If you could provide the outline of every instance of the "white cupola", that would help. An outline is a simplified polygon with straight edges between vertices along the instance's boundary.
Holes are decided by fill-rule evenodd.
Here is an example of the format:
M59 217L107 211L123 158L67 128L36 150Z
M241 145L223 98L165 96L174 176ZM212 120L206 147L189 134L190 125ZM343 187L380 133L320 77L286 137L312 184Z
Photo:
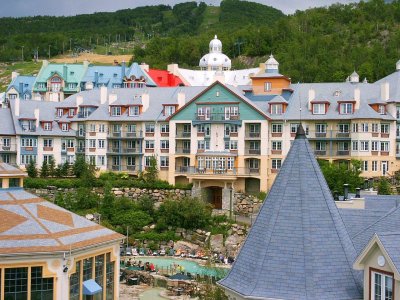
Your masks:
M279 64L277 60L276 60L272 54L271 54L269 58L266 62L265 64L266 68L266 73L279 73Z
M215 71L222 71L231 69L231 60L226 55L222 53L222 42L218 39L216 35L215 35L214 39L210 41L209 46L209 53L203 56L200 60L199 65L202 70Z
M357 72L355 70L350 76L350 83L359 83L359 76Z

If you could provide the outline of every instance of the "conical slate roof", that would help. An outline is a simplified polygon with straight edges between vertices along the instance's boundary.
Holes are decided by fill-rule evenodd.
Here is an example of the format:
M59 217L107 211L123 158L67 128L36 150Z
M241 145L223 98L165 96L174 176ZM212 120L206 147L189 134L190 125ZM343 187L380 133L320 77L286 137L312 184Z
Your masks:
M304 133L304 129L300 126L297 136L267 197L232 268L227 277L220 281L220 285L246 299L304 299L345 300L362 299L362 274L358 271L353 270L352 265L356 258L356 252L325 180Z

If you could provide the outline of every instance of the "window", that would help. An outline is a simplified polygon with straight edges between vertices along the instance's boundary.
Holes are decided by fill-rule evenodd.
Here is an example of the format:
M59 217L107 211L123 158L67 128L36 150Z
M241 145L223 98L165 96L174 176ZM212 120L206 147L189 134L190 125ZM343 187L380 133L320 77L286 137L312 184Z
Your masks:
M300 124L296 123L291 123L290 126L291 133L297 133L297 130Z
M380 144L380 148L382 152L389 152L389 142L387 142L381 141Z
M316 141L316 142L315 146L316 144L315 150L318 151L326 151L326 142Z
M259 160L257 159L249 159L248 162L249 169L259 169Z
M91 111L90 111L89 107L80 107L80 117L87 117L89 116Z
M4 281L4 299L28 299L28 268L26 267L24 268L5 268L4 272L5 276Z
M114 124L112 127L112 132L115 133L120 133L121 131L121 127L123 127L119 124Z
M161 140L160 143L160 148L163 149L169 149L169 140Z
M338 145L338 150L341 151L349 151L349 143L347 142L339 142Z
M105 140L103 139L99 139L98 142L98 148L100 149L104 149L105 147Z
M272 169L279 169L281 168L282 160L280 159L272 159Z
M378 108L378 113L382 115L386 114L386 110L385 105L379 105Z
M104 133L105 131L105 124L99 124L99 132Z
M97 165L102 166L106 165L105 164L105 156L101 155L103 156L97 156Z
M67 123L62 123L61 126L62 124L61 129L63 131L68 131L69 129L69 124Z
M91 123L90 125L89 123L89 132L96 132L96 124Z
M326 134L326 126L327 128L326 124L316 124L315 126L316 130L315 128L317 134Z
M84 125L80 124L78 127L78 135L81 136L81 137L85 135L85 130Z
M145 143L145 149L154 149L154 141L152 140L146 140Z
M149 167L151 165L150 161L151 163L152 156L145 156L145 167Z
M348 124L339 124L339 133L349 133L350 125Z
M204 133L205 136L209 136L211 132L210 128L210 124L199 124L198 127L198 132L200 133Z
M89 148L96 148L96 139L89 139Z
M210 148L210 142L207 140L199 140L198 143L198 150L209 150Z
M365 133L369 132L368 131L368 123L362 123L361 126L361 131Z
M358 143L359 145L358 141L352 141L352 151L358 151Z
M164 115L166 116L170 116L175 113L175 108L176 110L175 106L164 106Z
M37 139L29 138L22 138L21 141L21 146L24 147L37 147Z
M46 147L53 147L53 139L44 139L43 142L43 146Z
M360 141L360 151L369 151L369 141Z
M69 117L73 117L75 114L75 108L70 108L68 111L68 115Z
M272 83L270 82L265 82L264 87L264 91L267 92L271 91L272 89Z
M136 133L136 124L131 124L127 125L127 132L130 133Z
M57 115L58 117L62 117L63 115L63 110L64 109L61 108L57 109Z
M358 124L359 126L359 124L357 123L353 123L352 126L352 131L354 132L358 132L359 130Z
M313 114L324 114L326 113L325 108L326 107L325 104L321 103L316 103L312 105L313 107Z
M279 123L280 124L274 123L276 124L272 124L272 133L282 133L283 127L283 125Z
M51 131L52 129L52 123L50 122L47 122L43 123L43 130L46 131Z
M378 151L378 147L379 143L378 141L372 141L371 144L371 151Z
M389 134L390 126L389 124L381 124L381 133Z
M362 169L362 171L368 171L368 161L362 161L361 167Z
M238 149L238 145L236 140L231 140L233 141L225 141L225 150L236 150Z
M378 171L378 162L376 161L372 161L372 171Z
M128 112L129 116L139 116L140 112L139 106L130 106Z
M232 133L237 134L238 132L238 125L236 124L225 124L225 136L230 136Z
M202 118L203 119L208 119L209 121L211 114L211 109L210 107L200 106L199 108L198 106L197 112L197 116Z
M341 103L340 106L340 114L352 114L353 112L353 103Z
M95 165L96 161L96 156L94 155L90 155L86 157L89 159L87 159L89 164L91 165Z
M53 159L53 155L43 155L43 162L44 160L47 164L48 163Z
M161 124L160 127L161 133L169 133L169 124Z
M74 146L74 140L68 139L67 142L67 148L73 148Z
M282 141L272 141L272 150L282 150Z
M121 107L119 106L115 106L111 107L111 115L114 116L121 116L122 112Z
M32 161L36 163L36 155L21 155L21 164L29 164L31 160Z
M127 159L127 166L131 166L131 167L136 165L136 162L135 157L131 156L128 156Z
M224 112L225 110L225 119L228 120L232 118L232 117L234 118L238 117L239 113L239 107L237 106L231 106L229 107L225 107Z
M283 113L283 105L281 104L271 104L270 106L270 110L271 114L276 115L284 114Z
M85 281L91 279L92 279L93 263L93 259L92 257L83 260L83 281Z
M169 167L169 157L167 156L161 156L160 159L160 167Z
M372 132L374 133L378 133L379 131L378 132L379 128L379 124L377 123L372 123L371 126L372 124L371 128L372 126Z
M156 125L152 124L147 123L145 126L145 132L148 133L154 133L155 131L155 126Z
M375 272L372 272L371 281L372 296L371 300L393 300L393 295L394 281L392 276L390 276L383 274Z

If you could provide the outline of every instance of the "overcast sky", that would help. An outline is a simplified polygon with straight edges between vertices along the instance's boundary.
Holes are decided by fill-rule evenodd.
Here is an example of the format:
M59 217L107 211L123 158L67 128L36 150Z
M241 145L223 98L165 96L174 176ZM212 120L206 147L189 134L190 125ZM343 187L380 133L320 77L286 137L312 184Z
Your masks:
M164 4L172 6L177 3L186 2L181 0L167 0L163 1L159 0L63 0L59 1L55 0L0 0L0 17L12 16L13 17L41 15L72 15L105 11L113 11L126 8L131 8L148 5ZM324 6L339 2L344 3L354 2L354 0L253 0L253 2L257 2L272 6L277 8L288 14L295 12L296 9L303 10L311 7L320 6ZM202 0L209 5L219 5L220 0Z

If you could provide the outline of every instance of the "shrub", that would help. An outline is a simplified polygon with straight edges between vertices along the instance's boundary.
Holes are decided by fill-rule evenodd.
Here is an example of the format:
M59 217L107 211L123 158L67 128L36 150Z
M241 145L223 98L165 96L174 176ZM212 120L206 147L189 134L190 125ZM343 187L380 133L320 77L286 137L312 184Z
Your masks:
M152 219L150 215L142 211L128 210L126 211L120 211L114 214L112 217L111 223L116 226L121 226L125 229L128 225L130 229L131 230L136 231L140 230L145 226L151 223Z
M391 187L389 182L386 178L382 177L381 177L379 181L377 186L378 194L381 195L390 195L391 193Z
M36 178L38 176L38 172L36 167L36 163L31 159L28 164L26 169L29 177L34 178Z
M43 160L43 161L40 171L40 177L44 178L48 177L49 173L49 170L48 165L46 160Z

